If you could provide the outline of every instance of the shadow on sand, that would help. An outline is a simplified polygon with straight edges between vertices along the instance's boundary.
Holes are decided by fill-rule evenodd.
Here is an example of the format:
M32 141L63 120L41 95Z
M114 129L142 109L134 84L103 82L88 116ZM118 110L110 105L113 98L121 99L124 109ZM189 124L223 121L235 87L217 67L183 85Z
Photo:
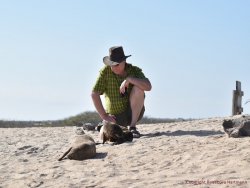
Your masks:
M163 132L157 132L145 134L141 134L142 137L150 137L167 136L181 136L190 135L202 137L207 136L224 135L225 133L221 131L202 130L196 131L190 131L176 130L178 131L170 132L171 131Z
M95 157L92 159L103 159L107 156L107 152L97 152Z

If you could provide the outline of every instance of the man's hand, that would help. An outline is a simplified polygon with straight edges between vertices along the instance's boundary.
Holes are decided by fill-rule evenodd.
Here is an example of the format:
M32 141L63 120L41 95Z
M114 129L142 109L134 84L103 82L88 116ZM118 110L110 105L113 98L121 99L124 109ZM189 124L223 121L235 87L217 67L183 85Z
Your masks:
M106 113L104 114L99 115L101 116L102 120L104 120L108 122L116 123L115 117L116 116L112 115Z
M129 85L129 81L128 80L124 80L120 86L120 92L121 94L125 94L126 90L126 87L127 89Z

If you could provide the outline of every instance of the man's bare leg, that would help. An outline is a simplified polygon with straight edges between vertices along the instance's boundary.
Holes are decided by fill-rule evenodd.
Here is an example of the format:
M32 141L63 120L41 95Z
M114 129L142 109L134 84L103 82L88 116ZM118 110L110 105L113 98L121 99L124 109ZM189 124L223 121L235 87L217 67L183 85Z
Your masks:
M137 87L138 86L133 86L133 87L130 94L130 105L132 113L132 118L131 122L130 127L135 127L139 117L142 109L144 105L144 91Z

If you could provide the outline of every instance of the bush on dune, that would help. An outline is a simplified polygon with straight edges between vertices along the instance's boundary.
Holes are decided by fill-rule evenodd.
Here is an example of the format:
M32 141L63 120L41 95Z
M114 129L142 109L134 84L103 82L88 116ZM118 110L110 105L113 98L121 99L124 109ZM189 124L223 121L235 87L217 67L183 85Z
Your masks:
M90 123L94 125L97 125L101 120L97 112L95 112L87 111L71 117L60 120L56 120L50 121L49 120L45 121L10 121L0 120L0 127L3 128L13 128L32 127L53 127L72 126L81 125L85 123ZM164 123L168 123L175 122L186 121L185 119L181 118L171 118L173 119L167 118L153 118L145 116L140 120L139 124L145 124Z

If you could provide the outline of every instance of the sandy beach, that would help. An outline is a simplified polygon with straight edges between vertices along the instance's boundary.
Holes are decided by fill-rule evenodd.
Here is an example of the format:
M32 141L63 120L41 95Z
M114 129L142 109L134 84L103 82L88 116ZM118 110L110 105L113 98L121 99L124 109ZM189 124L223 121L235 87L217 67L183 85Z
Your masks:
M151 124L138 125L138 128L142 135L140 139L134 139L133 142L124 143L120 145L101 144L97 146L97 154L95 158L82 161L68 160L56 161L69 147L70 143L75 134L73 127L33 128L1 128L0 147L0 187L4 188L37 187L109 187L113 188L124 187L181 187L250 187L250 152L249 148L250 142L250 137L240 138L229 138L223 130L222 123L224 118L213 118L173 123ZM97 131L89 131L85 133L92 136L96 142L100 142Z

